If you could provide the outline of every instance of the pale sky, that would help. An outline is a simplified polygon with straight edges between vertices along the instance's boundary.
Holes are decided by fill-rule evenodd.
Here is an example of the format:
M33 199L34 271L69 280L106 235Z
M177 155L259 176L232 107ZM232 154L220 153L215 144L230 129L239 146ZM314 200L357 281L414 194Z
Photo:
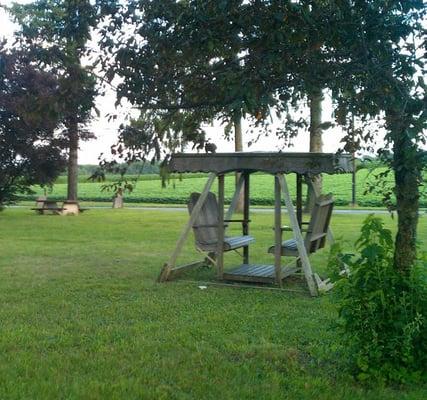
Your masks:
M100 111L101 115L93 121L89 128L97 137L97 139L81 143L79 154L79 164L97 164L99 153L109 154L110 146L115 143L117 136L117 129L123 119L119 119L113 122L108 122L106 116L110 113L116 113L123 116L128 111L124 109L118 110L114 109L115 97L114 92L110 91L103 97L98 97L97 102L97 107ZM244 150L257 151L275 151L279 150L304 152L309 150L309 136L308 132L301 132L295 140L292 148L284 148L274 136L260 139L259 141L248 149L247 142L252 138L247 131L248 124L244 123ZM234 144L223 139L223 128L217 123L212 127L206 127L207 136L217 145L217 152L234 151ZM324 152L336 152L340 147L340 140L343 135L340 128L334 128L324 132ZM16 28L5 11L0 8L0 37L11 38ZM332 106L330 102L327 98L324 105L323 120L326 121L331 119ZM0 0L0 4L6 5L10 5L13 1L5 0ZM19 3L29 2L29 0L18 0Z

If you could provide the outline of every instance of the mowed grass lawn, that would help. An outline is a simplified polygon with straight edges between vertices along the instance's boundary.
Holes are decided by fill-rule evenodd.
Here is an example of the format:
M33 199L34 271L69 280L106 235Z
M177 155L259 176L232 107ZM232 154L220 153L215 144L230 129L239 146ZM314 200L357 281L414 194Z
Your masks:
M209 285L206 290L199 289L197 283L187 282L198 278L213 279L213 271L196 272L180 280L163 284L154 283L158 273L170 253L186 219L185 212L122 210L91 210L78 217L38 216L26 209L8 209L0 215L0 399L326 399L426 399L427 386L363 389L345 373L337 344L338 335L333 327L337 312L328 297L311 298L304 293L254 289L240 289ZM252 232L258 240L251 252L260 261L272 261L265 251L273 239L273 215L260 213L253 215ZM364 216L333 215L333 230L348 241L347 247L352 249ZM420 239L425 245L427 238L427 217L420 218ZM181 262L189 261L196 255L190 239ZM322 273L326 253L313 257L316 270ZM396 221L384 215L387 225L393 227ZM233 256L226 256L228 265L234 261Z

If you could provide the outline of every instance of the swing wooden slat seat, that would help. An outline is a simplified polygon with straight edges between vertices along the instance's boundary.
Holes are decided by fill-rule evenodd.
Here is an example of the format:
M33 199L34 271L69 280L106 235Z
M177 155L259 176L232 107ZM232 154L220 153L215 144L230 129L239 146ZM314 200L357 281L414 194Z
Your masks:
M218 203L215 194L211 192L209 192L203 205L192 227L194 232L196 248L205 252L216 252L218 245L218 232L219 210ZM225 252L248 246L255 241L254 237L247 235L242 235L240 236L225 236L223 242L223 251ZM200 193L192 193L188 203L188 209L190 216L200 196ZM224 227L226 228L230 222L239 222L243 224L250 222L243 219L235 219L233 220L224 220Z
M324 247L326 240L334 203L332 196L321 195L316 200L311 215L310 222L302 224L309 225L307 229L301 229L302 232L306 232L304 243L307 253L307 254L311 254ZM292 238L282 242L281 249L281 255L284 256L299 257L296 239ZM274 245L269 248L268 252L274 254L275 252L275 247ZM291 227L281 227L282 231L292 231Z
M270 264L241 264L241 265L233 269L228 270L224 272L224 279L234 281L274 284L276 279L275 272L275 266ZM292 268L288 266L282 266L281 269L281 280L291 275L296 272L297 268Z

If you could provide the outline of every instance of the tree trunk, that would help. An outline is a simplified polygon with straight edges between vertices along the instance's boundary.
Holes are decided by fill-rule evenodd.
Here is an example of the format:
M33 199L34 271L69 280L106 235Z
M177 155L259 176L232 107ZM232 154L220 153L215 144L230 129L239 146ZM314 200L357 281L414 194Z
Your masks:
M310 120L310 137L309 152L323 152L322 129L321 125L322 123L322 108L323 94L321 89L313 91L309 94ZM315 196L310 186L307 192L307 199L305 208L305 212L311 212L315 201ZM320 194L322 190L322 178L320 174L313 177L313 184L317 189Z
M389 129L392 129L393 143L393 166L395 178L395 188L398 222L398 228L395 241L394 264L395 269L403 275L408 276L416 260L416 244L419 204L419 187L421 180L421 169L417 161L417 147L412 141L405 128L400 121L404 121L404 117L398 113L389 113L387 117Z
M240 111L234 113L233 119L235 136L234 140L235 144L235 152L239 152L243 151L242 127L242 120ZM237 204L236 208L236 212L243 212L244 206L244 185L242 187ZM235 183L236 187L240 177L241 173L236 173L235 179Z
M78 201L78 148L79 142L78 125L76 121L70 121L68 128L69 147L68 168L67 193L67 199L69 200Z

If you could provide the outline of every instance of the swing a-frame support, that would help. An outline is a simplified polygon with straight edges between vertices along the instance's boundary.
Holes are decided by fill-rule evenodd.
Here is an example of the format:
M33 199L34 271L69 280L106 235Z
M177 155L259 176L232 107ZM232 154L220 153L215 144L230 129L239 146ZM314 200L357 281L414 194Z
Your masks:
M188 154L175 155L172 159L171 170L175 172L210 172L204 188L193 205L189 219L183 230L169 259L164 265L158 278L159 283L170 280L186 270L210 264L215 265L218 280L260 283L272 283L282 288L283 279L301 270L311 296L317 296L320 291L328 287L312 270L305 240L302 234L302 186L303 177L324 172L328 173L348 171L351 165L350 157L345 155L318 154L306 153L232 153L210 155ZM242 265L224 271L224 253L227 240L226 234L227 222L237 222L231 219L237 205L241 191L244 190L244 205L242 225L242 237L249 237L249 198L250 194L249 179L251 172L262 171L274 174L274 195L275 199L274 218L274 265L254 264L249 263L249 245L243 245ZM214 251L208 253L204 260L177 266L177 260L192 229L197 227L196 222L203 212L203 207L208 198L215 179L218 181L218 219L215 225L208 225L217 229L217 239ZM298 257L290 264L282 266L282 199L286 207ZM229 209L224 214L224 173L235 171L241 172ZM286 178L287 172L295 172L297 176L297 192L296 211L293 205ZM326 237L330 241L334 239L329 229ZM310 184L311 180L306 178L306 183Z

